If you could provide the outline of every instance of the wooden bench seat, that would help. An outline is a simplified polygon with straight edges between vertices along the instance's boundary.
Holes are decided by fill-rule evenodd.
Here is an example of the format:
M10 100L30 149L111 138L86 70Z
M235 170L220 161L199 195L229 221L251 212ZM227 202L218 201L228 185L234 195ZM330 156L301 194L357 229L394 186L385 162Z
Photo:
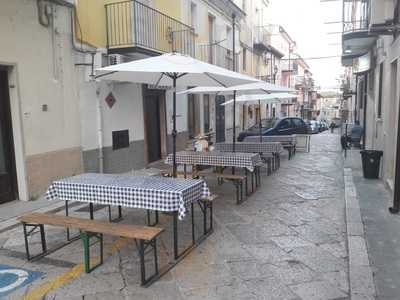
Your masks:
M246 184L246 190L247 192L247 178L245 175L233 174L228 174L215 172L199 171L201 172L197 172L197 176L205 178L206 177L211 177L216 178L218 179L218 183L221 183L220 180L229 180L233 182L235 186L236 190L236 196L237 204L239 204L243 202L244 201L243 196L243 182L245 182Z
M101 265L103 261L103 234L133 239L137 243L140 261L141 275L141 281L142 285L149 284L158 274L158 265L156 239L165 229L155 227L125 224L120 224L60 215L43 213L28 213L17 218L23 225L27 259L30 260L43 256L50 253L47 249L44 229L44 225L47 225L79 230L81 240L82 238L84 249L84 256L85 270L88 274L97 267ZM28 238L34 231L38 226L41 234L42 253L31 258L29 251ZM155 272L151 277L146 279L145 268L145 259L144 261L145 250L148 246L152 247L154 252ZM90 238L95 237L100 244L100 262L91 268L90 265ZM33 227L33 229L27 231L27 227Z

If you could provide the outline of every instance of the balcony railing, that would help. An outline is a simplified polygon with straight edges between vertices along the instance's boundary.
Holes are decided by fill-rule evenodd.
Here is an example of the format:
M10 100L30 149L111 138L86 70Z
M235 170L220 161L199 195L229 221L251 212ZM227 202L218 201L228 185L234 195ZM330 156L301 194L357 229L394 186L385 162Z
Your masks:
M233 51L222 46L217 44L210 45L198 45L197 47L196 54L197 58L205 62L213 64L231 70L233 69ZM239 56L240 55L236 54L236 71L238 68L239 60Z
M271 33L263 26L258 26L254 28L254 37L253 35L254 41L253 41L255 49L256 48L258 48L263 51L268 50L269 47L271 43Z
M155 53L171 52L174 51L194 56L195 46L195 37L193 28L173 18L135 0L107 4L106 7L107 48L112 52L117 53L123 50L128 52L136 48L140 48L146 52Z
M370 7L370 0L343 0L343 33L348 33L357 31L361 31L368 30L369 25Z

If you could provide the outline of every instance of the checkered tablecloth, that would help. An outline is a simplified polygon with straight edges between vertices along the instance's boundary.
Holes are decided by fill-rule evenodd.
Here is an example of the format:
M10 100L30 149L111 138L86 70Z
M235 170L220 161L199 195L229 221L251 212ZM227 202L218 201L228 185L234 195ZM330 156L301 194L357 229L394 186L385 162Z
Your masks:
M283 144L284 146L289 145L296 145L297 141L296 136L294 135L282 135L280 136L262 136L262 142L279 142ZM244 142L249 142L253 143L254 142L259 143L260 141L260 137L258 136L247 136L244 140Z
M209 196L210 192L206 184L203 180L189 179L180 179L151 176L139 176L87 173L76 176L54 181L50 186L46 194L47 200L58 199L68 201L76 201L107 205L111 205L170 212L178 211L178 216L181 221L185 217L188 205L201 199Z
M263 143L257 142L239 142L235 143L235 152L254 153L270 154L273 153L281 153L283 150L282 144L278 142L268 142ZM216 143L214 148L218 151L225 152L232 152L233 150L233 143Z
M240 153L224 152L216 151L206 152L198 151L200 152L188 151L181 151L176 153L176 160L177 164L192 165L218 166L223 167L232 167L245 168L252 172L253 172L255 167L262 164L261 156L257 153ZM165 161L168 164L172 165L172 154L169 154Z

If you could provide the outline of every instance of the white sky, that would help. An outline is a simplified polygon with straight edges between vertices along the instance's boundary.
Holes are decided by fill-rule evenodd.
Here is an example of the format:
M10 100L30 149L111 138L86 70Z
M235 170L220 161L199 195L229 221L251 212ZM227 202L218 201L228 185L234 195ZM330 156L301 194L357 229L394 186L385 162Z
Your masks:
M267 23L282 25L291 37L296 41L297 47L296 52L305 58L339 55L341 54L341 34L326 34L329 32L341 32L342 28L340 23L327 25L323 23L330 22L340 21L342 10L341 1L325 2L320 2L320 0L270 0L270 15L266 22ZM309 66L317 85L319 85L323 88L328 89L338 85L337 79L342 72L340 56L336 58L313 60L306 60Z

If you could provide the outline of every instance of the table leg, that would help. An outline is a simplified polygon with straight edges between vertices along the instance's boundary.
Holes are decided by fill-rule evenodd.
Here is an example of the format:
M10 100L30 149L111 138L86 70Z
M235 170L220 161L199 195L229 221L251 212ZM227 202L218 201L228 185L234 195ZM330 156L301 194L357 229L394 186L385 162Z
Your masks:
M245 194L248 195L248 172L246 168L245 169Z
M191 206L191 225L192 229L191 227L192 233L192 243L195 244L195 232L194 215L194 205L192 201Z
M174 212L173 215L173 230L174 248L174 256L175 260L179 258L178 251L178 227L177 229L178 223L178 212Z
M89 209L90 219L93 220L94 219L93 204L94 203L89 203Z

